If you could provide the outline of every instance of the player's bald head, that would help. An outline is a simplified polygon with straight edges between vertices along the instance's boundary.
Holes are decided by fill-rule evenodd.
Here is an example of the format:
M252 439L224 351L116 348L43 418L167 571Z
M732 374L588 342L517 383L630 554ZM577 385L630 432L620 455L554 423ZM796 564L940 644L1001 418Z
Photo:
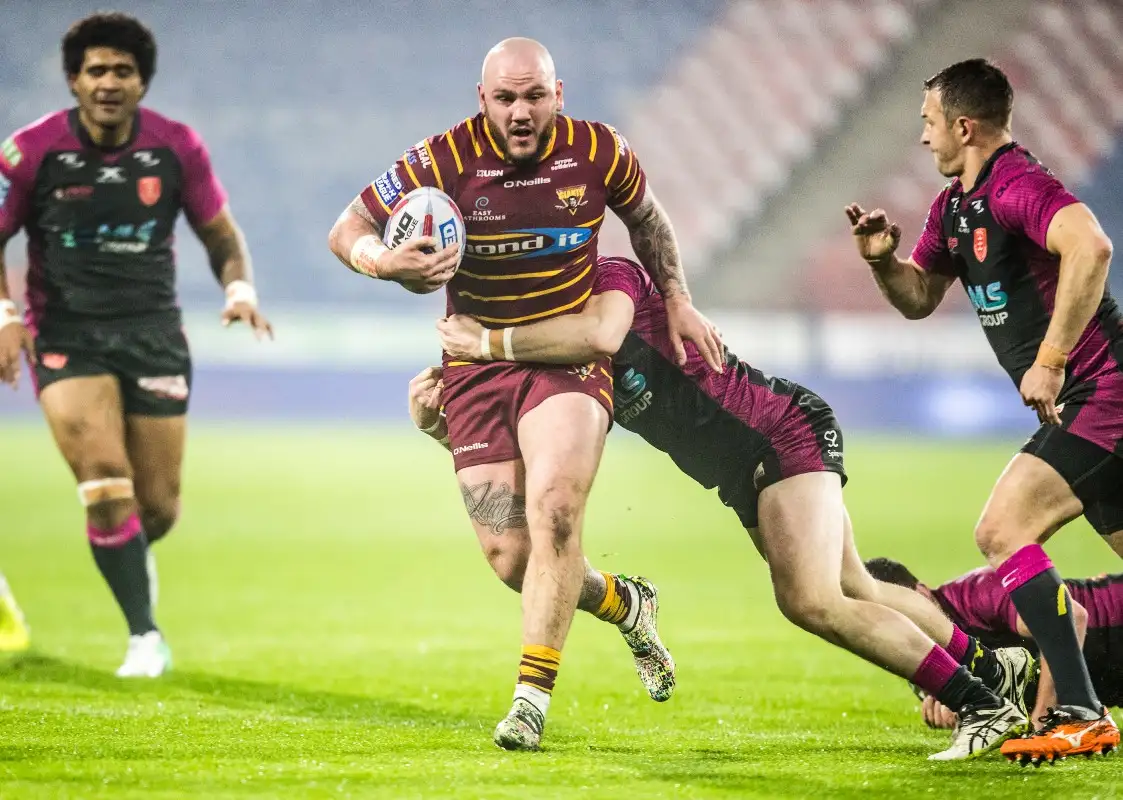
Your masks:
M481 82L485 89L490 88L500 81L512 81L519 83L539 81L551 87L556 80L556 72L553 60L548 50L538 41L524 37L512 37L499 42L485 56L482 69Z

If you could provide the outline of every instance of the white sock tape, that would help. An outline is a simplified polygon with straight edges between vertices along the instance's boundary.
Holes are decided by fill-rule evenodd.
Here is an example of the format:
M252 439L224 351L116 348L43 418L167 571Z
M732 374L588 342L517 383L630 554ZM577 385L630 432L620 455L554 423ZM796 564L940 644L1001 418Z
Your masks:
M128 499L134 497L133 481L128 478L106 478L81 482L77 487L78 498L81 504L86 507L114 500Z
M515 361L515 358L513 348L513 337L514 327L506 327L503 332L503 338L504 358L508 361Z

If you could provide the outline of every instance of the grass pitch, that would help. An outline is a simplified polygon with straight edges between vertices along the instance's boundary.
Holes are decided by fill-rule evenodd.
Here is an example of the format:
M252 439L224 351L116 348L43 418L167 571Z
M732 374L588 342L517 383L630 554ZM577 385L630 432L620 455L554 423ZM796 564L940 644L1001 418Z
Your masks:
M541 754L507 754L491 745L491 730L508 708L519 654L519 599L492 576L468 528L447 454L417 434L385 429L274 428L243 432L203 426L190 432L182 524L156 549L162 582L158 618L176 657L174 673L156 682L122 682L111 676L124 651L125 628L89 556L72 481L41 424L0 427L0 562L33 625L33 653L0 661L0 797L568 797L854 797L1039 796L1122 797L1119 759L1024 770L996 758L944 765L924 761L948 736L924 728L906 685L788 625L774 608L766 571L733 514L636 438L614 433L595 488L585 537L586 551L598 567L650 576L662 591L661 629L680 666L677 694L663 706L646 699L618 633L580 614L567 645ZM893 442L854 435L846 457L852 482L845 492L863 554L898 556L926 581L938 582L980 564L970 531L990 487L1014 446ZM1116 559L1082 522L1061 534L1051 551L1065 574L1086 575L1120 568Z

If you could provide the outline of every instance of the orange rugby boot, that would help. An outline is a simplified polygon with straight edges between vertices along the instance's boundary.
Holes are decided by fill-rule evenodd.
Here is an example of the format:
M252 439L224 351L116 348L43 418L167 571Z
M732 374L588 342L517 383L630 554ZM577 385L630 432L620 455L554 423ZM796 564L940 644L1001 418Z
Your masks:
M1076 755L1106 755L1119 746L1120 738L1119 730L1106 708L1100 718L1084 719L1064 707L1050 708L1048 714L1042 719L1044 726L1042 730L1029 734L1024 738L1007 740L1001 747L1001 753L1009 759L1022 765L1031 764L1037 766L1044 762L1052 763L1057 760Z

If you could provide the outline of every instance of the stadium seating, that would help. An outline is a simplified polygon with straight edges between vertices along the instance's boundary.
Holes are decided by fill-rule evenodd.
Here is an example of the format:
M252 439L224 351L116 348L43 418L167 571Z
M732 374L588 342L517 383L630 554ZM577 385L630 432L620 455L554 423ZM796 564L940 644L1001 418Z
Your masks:
M683 254L693 262L703 261L708 251L728 245L741 224L755 216L769 196L781 189L793 171L842 120L847 109L858 103L869 80L892 61L894 51L916 35L918 14L938 0L767 0L741 0L730 4L725 15L670 72L668 79L636 99L625 118L627 136L643 160L649 175L675 224ZM607 232L605 248L615 252L626 247L621 228Z
M1108 3L1041 2L1026 13L1023 27L1010 33L991 55L1009 74L1015 93L1014 137L1038 154L1065 183L1076 190L1098 180L1118 187L1118 174L1096 175L1096 166L1109 156L1123 121L1123 51L1116 45L1123 33L1123 9ZM853 245L848 234L841 233L810 247L804 275L809 306L837 310L871 310L885 307L870 283L854 282L835 267L840 260L853 258ZM905 154L880 188L870 193L870 202L885 206L905 229L902 248L907 251L916 240L928 207L943 181L934 169L929 152L917 146ZM969 308L956 292L947 311ZM1108 219L1120 203L1116 189L1114 204L1108 203Z

